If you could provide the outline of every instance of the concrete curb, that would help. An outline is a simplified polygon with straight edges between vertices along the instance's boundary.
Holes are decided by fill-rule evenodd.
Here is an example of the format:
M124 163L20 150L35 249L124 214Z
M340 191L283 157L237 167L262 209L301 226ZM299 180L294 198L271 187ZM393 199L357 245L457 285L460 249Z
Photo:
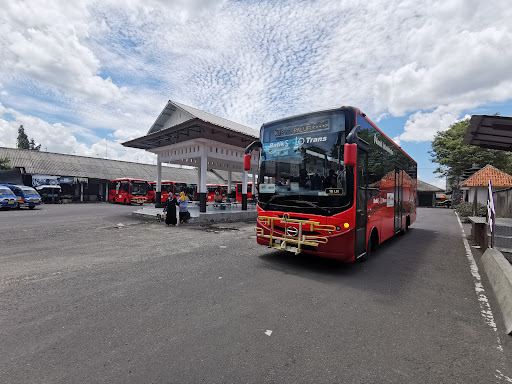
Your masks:
M505 258L501 252L495 249L488 248L482 256L482 261L488 277L500 306L503 315L507 334L512 334L512 266Z
M203 224L221 222L239 222L253 220L255 221L257 217L257 211L253 210L249 211L225 212L203 214L199 213L199 217L193 216L187 221L192 224ZM143 210L138 210L140 211L135 211L131 214L137 217L148 220L157 220L157 214L156 210L152 210L148 212L144 212Z

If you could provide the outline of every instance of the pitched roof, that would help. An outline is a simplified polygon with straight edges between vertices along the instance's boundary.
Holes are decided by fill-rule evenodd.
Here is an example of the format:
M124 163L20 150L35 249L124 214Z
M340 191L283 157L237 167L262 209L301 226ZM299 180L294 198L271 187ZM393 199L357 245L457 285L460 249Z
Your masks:
M180 109L186 112L186 114L180 118L174 121L174 122L171 126L180 124L182 122L190 119L197 118L201 120L224 128L256 138L259 136L259 131L244 125L232 121L227 119L216 116L207 112L202 111L196 108L170 100L169 100L161 113L148 132L148 134L160 131L160 130L164 129L164 125L175 110Z
M37 174L94 178L108 180L126 177L143 179L151 181L156 180L157 170L156 165L144 164L122 161L54 153L47 152L0 147L0 158L8 157L9 165L18 168L24 168L27 174ZM178 168L162 166L162 180L168 180L179 181L193 184L197 183L197 169ZM213 172L207 171L207 184L224 184L224 180ZM233 173L233 182L241 179L241 174Z
M440 192L444 191L444 190L440 188L422 181L421 180L417 180L417 191L420 192Z
M492 185L496 187L507 187L512 186L512 176L496 168L491 165L487 165L462 182L459 186L468 187L488 186L489 181L491 181Z

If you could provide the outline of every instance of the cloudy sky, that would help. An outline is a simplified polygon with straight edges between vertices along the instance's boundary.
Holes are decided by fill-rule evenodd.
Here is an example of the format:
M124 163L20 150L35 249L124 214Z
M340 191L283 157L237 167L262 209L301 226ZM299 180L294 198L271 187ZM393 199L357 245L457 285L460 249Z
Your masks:
M418 162L420 179L434 184L445 185L432 173L436 165L429 161L430 142L436 133L466 115L496 113L512 117L512 6L509 0L418 0L414 1L372 0L275 1L239 0L119 0L84 1L34 0L26 1L0 0L0 146L15 147L18 127L23 124L28 135L48 151L154 163L154 156L141 150L123 148L120 143L145 134L169 99L174 100L258 129L264 122L294 114L349 105L359 107Z

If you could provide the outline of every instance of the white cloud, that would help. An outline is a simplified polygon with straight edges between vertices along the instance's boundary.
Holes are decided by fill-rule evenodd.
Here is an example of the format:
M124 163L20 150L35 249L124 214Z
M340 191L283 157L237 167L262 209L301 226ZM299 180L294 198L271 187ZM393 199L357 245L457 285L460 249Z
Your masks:
M51 124L39 118L33 116L21 114L13 109L6 108L0 103L0 146L15 148L17 139L18 129L20 125L24 126L25 132L30 139L34 139L36 144L41 144L41 150L50 152L71 154L94 157L99 157L154 164L156 157L152 154L141 150L123 147L120 142L103 139L97 136L92 132L79 126L65 125L59 123ZM15 119L11 121L5 120L4 115L9 114ZM86 138L89 144L79 141L79 137Z
M424 23L417 25L402 37L405 41L401 46L404 51L402 59L403 63L388 73L382 73L377 76L374 92L376 109L388 111L398 117L410 112L414 112L406 124L404 133L399 137L403 141L431 141L436 132L444 130L460 116L461 111L492 102L502 102L512 98L512 73L510 69L512 62L512 24L505 22L512 17L512 9L508 1L496 0L483 2L474 0L469 1L454 0L440 2L434 1L430 2Z
M17 113L17 121L28 120L42 132L41 140L60 151L96 153L94 137L81 138L97 129L107 129L113 142L128 140L146 133L169 98L256 128L266 121L297 113L346 105L360 106L375 121L379 116L412 114L397 141L430 141L436 132L445 129L459 118L461 112L489 102L512 99L512 23L512 8L507 0L442 0L392 2L386 1L364 2L360 0L310 2L306 1L250 2L197 0L95 1L71 2L55 0L51 2L7 2L0 12L0 84L0 102ZM16 124L2 120L5 140L11 140ZM52 128L65 132L65 139L60 141L49 132ZM125 157L129 152L113 145L111 149Z

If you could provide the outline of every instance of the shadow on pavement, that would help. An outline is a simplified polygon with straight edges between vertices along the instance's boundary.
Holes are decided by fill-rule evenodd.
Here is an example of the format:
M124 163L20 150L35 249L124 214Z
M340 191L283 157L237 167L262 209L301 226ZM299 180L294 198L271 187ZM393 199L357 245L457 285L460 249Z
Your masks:
M294 275L299 277L327 283L336 286L345 286L386 295L397 295L408 288L409 283L421 272L422 265L429 262L426 258L429 253L430 246L435 243L438 232L421 228L412 228L403 236L396 236L382 243L376 251L372 253L365 263L343 263L337 260L318 257L313 255L303 254L295 255L289 252L276 250L259 257L262 262L261 267L275 270L287 275Z

